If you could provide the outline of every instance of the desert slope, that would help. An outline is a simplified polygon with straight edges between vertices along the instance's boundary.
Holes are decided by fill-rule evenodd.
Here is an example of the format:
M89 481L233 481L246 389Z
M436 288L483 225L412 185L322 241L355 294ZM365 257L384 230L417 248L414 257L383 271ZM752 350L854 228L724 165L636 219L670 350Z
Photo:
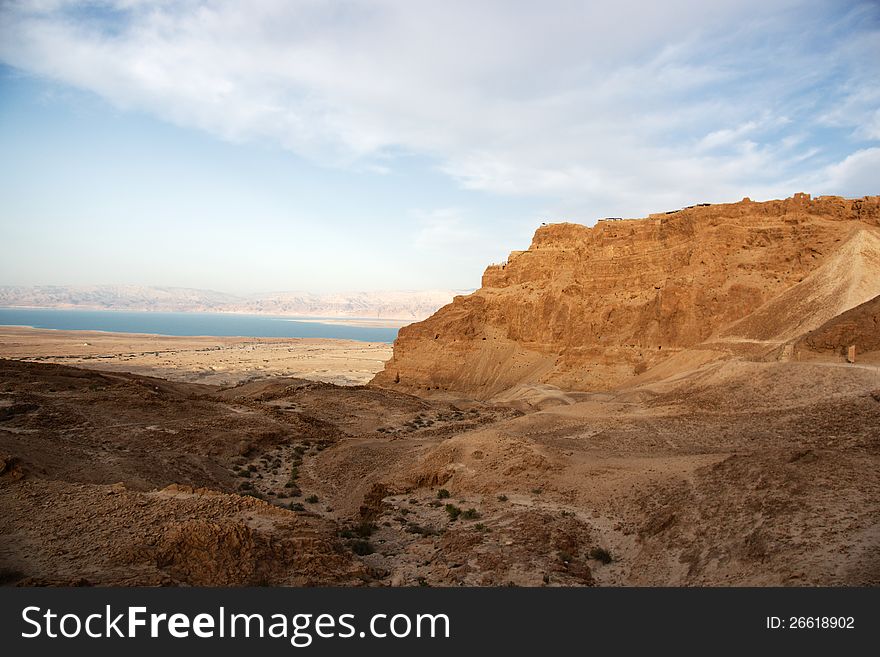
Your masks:
M684 351L700 347L724 351L743 349L764 357L839 314L880 294L880 196L850 199L797 194L790 199L693 207L634 220L601 221L593 228L569 223L545 225L537 231L528 251L513 252L507 262L486 268L480 290L457 298L425 321L402 328L394 347L394 355L373 382L421 393L445 391L484 399L521 384L550 384L569 390L600 390L614 387Z
M880 295L869 301L840 314L816 329L808 333L798 340L793 349L794 357L799 360L810 360L834 355L842 361L850 346L855 347L857 363L866 360L872 362L880 361Z

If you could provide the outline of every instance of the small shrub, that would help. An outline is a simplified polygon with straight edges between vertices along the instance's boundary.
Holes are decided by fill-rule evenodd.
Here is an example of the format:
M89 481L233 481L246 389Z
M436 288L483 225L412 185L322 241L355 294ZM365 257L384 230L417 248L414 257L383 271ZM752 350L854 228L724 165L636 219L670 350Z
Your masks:
M470 508L465 511L461 512L460 516L464 519L471 520L479 518L480 516L476 509Z
M446 504L445 509L451 521L454 521L461 515L462 511L460 508L452 504Z
M371 543L365 540L358 540L351 543L351 548L354 553L359 556L363 556L371 554L375 552L375 550Z
M589 554L590 558L600 561L603 564L607 564L612 562L613 560L611 553L607 549L600 547L595 547L591 549Z
M377 526L370 522L364 521L359 524L354 530L357 535L363 538L366 538L372 535Z
M304 500L308 503L318 503L319 499L317 495L313 494L308 497Z
M290 505L290 509L293 511L298 511L302 512L307 510L306 509L302 503L296 502L292 502Z
M425 527L413 522L407 524L405 531L408 533L418 534L424 537L437 535L439 533L436 529L429 527Z
M535 488L531 490L531 493L535 495L539 495L542 494L543 490L540 488Z
M437 491L437 498L440 499L446 499L450 498L451 494L450 493L447 489L443 488Z
M252 473L248 470L243 470L239 472L239 476L245 478L250 478Z

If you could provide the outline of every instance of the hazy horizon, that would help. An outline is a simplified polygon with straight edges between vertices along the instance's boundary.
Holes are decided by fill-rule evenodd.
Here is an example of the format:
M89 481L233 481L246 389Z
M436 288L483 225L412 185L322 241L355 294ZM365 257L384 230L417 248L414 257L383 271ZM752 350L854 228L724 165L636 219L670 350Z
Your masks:
M19 285L7 284L0 282L0 289L19 288L35 289L46 288L71 289L86 289L137 288L161 290L172 290L205 292L244 298L261 297L284 294L302 294L318 296L346 295L357 294L420 294L436 292L442 292L469 293L475 291L477 287L461 288L408 288L386 289L341 289L328 292L317 292L305 289L255 289L232 292L228 290L213 288L204 288L175 285L123 284L110 282L89 284L73 285L54 283L27 285Z
M698 203L783 198L800 191L851 197L880 193L880 7L877 3L796 0L646 3L426 3L401 1L282 3L98 1L43 0L0 4L0 228L3 246L1 285L133 285L214 290L235 293L306 290L313 293L477 288L484 267L527 245L541 222L566 220L590 225L605 216L637 217Z

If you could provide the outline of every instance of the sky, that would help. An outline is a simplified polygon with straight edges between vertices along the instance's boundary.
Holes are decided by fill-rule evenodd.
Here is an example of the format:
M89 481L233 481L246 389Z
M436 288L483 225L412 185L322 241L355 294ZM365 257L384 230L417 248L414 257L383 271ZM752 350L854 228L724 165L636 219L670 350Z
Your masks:
M0 285L126 284L195 287L240 293L294 290L321 291L477 288L484 267L527 245L541 222L570 221L592 225L601 216L636 217L698 203L785 198L798 191L856 197L880 192L880 1L670 0L666 2L341 0L159 1L0 0Z

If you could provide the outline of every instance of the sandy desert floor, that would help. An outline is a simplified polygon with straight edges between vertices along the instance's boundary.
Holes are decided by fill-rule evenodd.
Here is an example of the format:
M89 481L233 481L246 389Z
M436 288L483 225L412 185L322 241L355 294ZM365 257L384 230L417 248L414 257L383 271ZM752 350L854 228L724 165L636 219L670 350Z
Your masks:
M197 382L218 385L233 385L250 379L277 376L297 377L343 385L354 385L367 383L392 355L391 344L327 339L180 337L83 331L62 331L0 326L0 357L77 365L105 371L121 371L161 377L172 381Z
M0 580L10 584L184 584L207 585L299 584L390 585L880 585L880 368L871 364L731 360L700 364L689 371L604 393L570 393L538 385L506 402L428 399L374 386L341 386L280 376L255 379L251 369L237 386L189 382L191 363L208 364L200 349L248 353L244 343L197 340L168 349L180 355L178 381L90 369L101 349L74 366L0 359ZM57 345L45 345L45 355L58 355Z

